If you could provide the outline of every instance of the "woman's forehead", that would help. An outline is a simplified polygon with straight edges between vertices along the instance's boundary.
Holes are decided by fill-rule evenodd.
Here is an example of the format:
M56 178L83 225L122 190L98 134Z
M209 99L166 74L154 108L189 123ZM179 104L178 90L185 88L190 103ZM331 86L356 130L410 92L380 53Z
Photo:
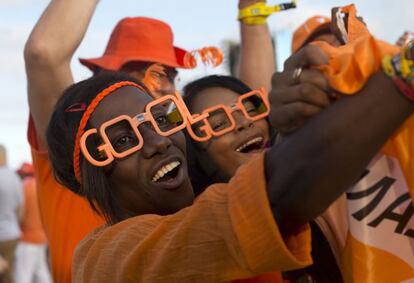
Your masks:
M207 108L215 105L220 104L228 105L233 103L239 98L239 94L229 89L221 87L212 87L203 90L196 94L192 100L191 107L193 111L198 113Z
M125 115L134 116L145 111L145 106L154 99L142 90L132 86L126 86L118 89L109 95L104 98L97 107L91 117L91 121L93 125L97 127L101 124L109 120L121 115Z

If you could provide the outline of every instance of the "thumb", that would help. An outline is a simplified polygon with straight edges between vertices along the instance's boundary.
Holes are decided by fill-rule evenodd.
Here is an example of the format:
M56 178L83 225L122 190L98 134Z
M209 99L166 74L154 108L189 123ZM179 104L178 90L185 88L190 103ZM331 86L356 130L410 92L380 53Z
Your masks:
M312 45L307 45L294 54L286 60L284 66L284 70L293 70L300 67L309 67L319 65L328 64L328 57L323 51L320 47Z

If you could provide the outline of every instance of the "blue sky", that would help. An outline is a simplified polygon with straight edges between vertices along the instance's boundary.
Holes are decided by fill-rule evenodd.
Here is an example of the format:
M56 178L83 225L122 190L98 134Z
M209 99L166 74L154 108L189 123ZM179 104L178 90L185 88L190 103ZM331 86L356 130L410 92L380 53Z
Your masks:
M172 1L148 0L125 0L119 1L101 0L99 4L85 38L74 58L100 56L104 50L109 34L116 23L122 18L128 16L145 16L157 18L166 21L172 26L175 36L176 45L191 49L209 45L215 45L222 46L222 42L227 39L238 40L239 36L238 23L235 19L237 15L237 0L224 1L220 0L201 1L179 0ZM0 32L2 36L0 43L0 83L2 87L0 94L0 142L8 148L9 165L15 168L22 162L26 160L30 161L30 151L26 139L26 126L28 114L23 53L24 44L32 28L49 1L43 0L0 0ZM379 38L394 42L404 30L414 30L414 18L412 14L414 6L413 0L360 0L354 2L357 6L359 14L363 16L372 32ZM307 18L316 14L329 15L331 7L345 5L352 2L336 0L298 0L298 9L289 11L271 16L268 21L273 35L277 38L280 63L289 55L291 32ZM191 73L187 72L181 73L182 81L208 73L223 72L223 69L213 70L204 68ZM72 65L76 81L87 77L91 74L74 59ZM281 3L281 1L268 1L269 4Z

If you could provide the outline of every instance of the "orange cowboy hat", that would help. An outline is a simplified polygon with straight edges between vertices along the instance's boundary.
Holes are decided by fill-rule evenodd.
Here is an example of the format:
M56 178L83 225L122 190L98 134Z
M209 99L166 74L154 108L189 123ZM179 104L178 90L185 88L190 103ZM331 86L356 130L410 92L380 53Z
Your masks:
M323 16L313 16L295 30L293 34L292 41L292 53L294 53L298 50L315 34L320 31L325 30L330 30L331 19L327 17Z
M85 59L79 59L81 63L93 71L99 68L116 71L120 70L122 66L126 63L135 61L159 63L170 67L187 68L184 63L184 56L189 52L173 45L173 34L169 25L159 20L143 17L131 17L120 20L111 34L108 44L103 55L99 58Z

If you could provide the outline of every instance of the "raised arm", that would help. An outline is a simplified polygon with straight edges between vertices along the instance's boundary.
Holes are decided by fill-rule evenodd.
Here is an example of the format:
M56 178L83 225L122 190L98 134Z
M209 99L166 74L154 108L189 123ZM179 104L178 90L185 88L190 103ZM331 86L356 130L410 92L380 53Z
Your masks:
M357 96L349 97L344 97L327 108L313 118L300 129L283 139L279 145L272 148L267 154L266 159L268 182L268 192L273 211L278 223L288 229L296 227L313 219L321 213L338 197L348 188L358 180L368 163L381 148L386 141L410 115L414 109L414 104L404 97L389 78L380 71L372 76L366 85ZM321 74L313 70L303 70L300 80L300 84L293 84L292 75L294 69L307 63L314 64L326 63L326 58L319 48L310 46L291 57L285 66L285 71L281 73L276 73L273 78L273 88L269 99L288 92L294 97L310 95L320 92L322 88L318 88L308 82L317 78L320 82L324 80ZM270 117L271 122L274 117L274 113ZM291 227L293 222L295 226Z
M39 148L46 149L45 133L54 105L64 89L73 83L73 77L70 67L70 63L73 55L80 43L85 33L92 15L99 0L52 0L32 31L28 40L25 46L24 54L28 84L28 94L30 111L37 131Z
M241 52L240 71L239 78L253 89L264 87L269 91L271 87L271 79L272 75L275 71L275 60L272 45L272 41L268 25L267 24L259 25L248 25L240 21L241 41ZM266 2L263 0L239 0L239 10L258 2Z

